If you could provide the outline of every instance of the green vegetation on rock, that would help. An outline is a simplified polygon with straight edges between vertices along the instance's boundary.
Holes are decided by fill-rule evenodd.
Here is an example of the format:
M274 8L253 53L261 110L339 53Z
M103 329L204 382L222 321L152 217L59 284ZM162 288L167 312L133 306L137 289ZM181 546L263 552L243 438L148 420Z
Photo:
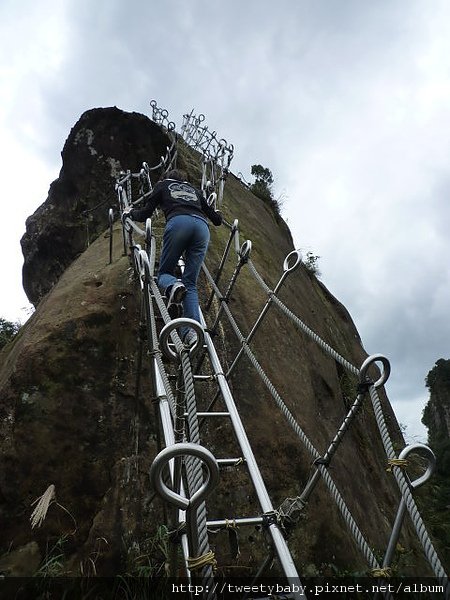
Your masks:
M4 319L0 317L0 349L4 347L8 342L12 340L19 330L20 328L20 324L16 322L11 322Z
M265 203L269 205L273 212L277 222L279 221L281 213L281 205L280 200L274 197L272 188L273 182L273 176L271 170L259 164L256 164L251 166L251 174L255 177L255 181L250 187L251 192Z
M424 511L430 524L430 528L435 537L441 542L444 561L450 564L450 523L449 519L450 497L450 360L445 360L441 358L435 364L426 377L425 381L430 393L430 397L423 413L422 422L428 429L428 438L429 444L436 456L436 472L433 478L429 494L424 505Z

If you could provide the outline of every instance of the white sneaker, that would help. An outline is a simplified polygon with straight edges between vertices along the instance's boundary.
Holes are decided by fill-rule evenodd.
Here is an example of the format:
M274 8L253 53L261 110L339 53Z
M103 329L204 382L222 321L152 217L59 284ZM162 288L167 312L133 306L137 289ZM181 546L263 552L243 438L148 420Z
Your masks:
M181 317L183 311L182 302L186 294L186 289L184 285L181 281L176 281L171 287L170 293L168 298L167 307L169 314L172 319Z

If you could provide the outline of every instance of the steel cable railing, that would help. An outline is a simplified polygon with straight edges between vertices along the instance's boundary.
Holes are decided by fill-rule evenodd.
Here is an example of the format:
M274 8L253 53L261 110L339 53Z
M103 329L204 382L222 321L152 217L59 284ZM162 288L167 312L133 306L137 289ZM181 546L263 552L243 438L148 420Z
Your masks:
M155 260L155 248L154 239L147 227L145 232L135 225L131 219L127 218L123 221L124 239L128 236L128 244L132 254L134 267L141 280L141 290L144 295L144 304L150 348L167 392L172 411L172 415L177 412L177 405L172 394L164 366L156 344L156 332L155 317L153 312L152 299L155 301L166 324L171 321L158 288L153 278L152 273ZM195 394L192 370L188 352L175 331L171 335L178 353L184 386L184 404L188 411L188 436L191 442L199 444L200 440L195 401ZM206 507L204 501L195 511L196 521L195 534L195 542L190 538L190 549L193 557L205 555L209 553L209 544L206 523ZM193 497L203 484L203 474L200 460L194 456L187 455L185 462L187 482L190 496ZM119 204L123 210L131 204L131 191L128 187L125 193L122 185L117 185L117 191L119 198ZM212 581L212 564L207 564L201 568L205 589L213 590ZM145 236L150 245L147 253L141 250L139 245L134 243L133 232ZM212 599L215 595L211 592L207 597Z
M243 261L240 244L238 224L235 220L232 231L215 279L211 275L205 266L204 271L212 290L207 305L209 309L214 296L219 300L219 310L211 330L217 328L221 315L225 314L240 344L240 348L226 377L230 377L235 365L244 353L267 388L290 426L300 439L314 460L315 473L310 478L303 493L292 502L291 507L302 509L317 481L320 474L368 564L373 569L379 569L379 564L343 499L327 468L349 428L368 391L384 447L388 460L396 457L376 389L377 385L370 381L363 371L363 366L359 369L335 350L310 328L276 296L284 275L273 291L266 283L249 257L251 246L250 241L247 255ZM272 305L283 314L301 331L352 374L359 377L362 388L324 456L320 455L293 415L258 361L250 346L254 333ZM243 335L227 303L244 264L248 265L249 271L267 295L266 304L247 337ZM233 148L217 138L216 134L203 125L204 116L195 117L193 113L184 116L182 134L187 144L203 153L203 174L204 186L214 175L209 178L207 170L211 168L213 158L223 157L227 146L228 157L232 156ZM435 573L443 582L447 582L447 576L430 539L411 492L407 478L400 467L394 466L393 473L428 561ZM184 390L188 415L188 428L194 439L199 439L199 425L196 413L194 383L189 356L175 332L172 338L176 354L180 356L180 368L183 374ZM222 295L218 285L233 239L239 259L226 293ZM131 177L129 173L117 186L119 197L119 205L122 209L131 202ZM165 323L169 320L163 300L153 279L148 287ZM191 457L187 461L187 467L193 486L190 494L201 485L200 475L193 472L193 465L198 459ZM133 232L140 234L144 233L127 218L124 225L131 241ZM153 348L158 368L165 371L160 352ZM204 501L197 512L206 525L206 506ZM163 121L168 115L155 113ZM226 172L227 168L220 158L222 170ZM387 358L376 356L377 361L381 359L388 364ZM286 264L288 257L285 262L285 272L292 270ZM164 385L171 389L167 379ZM149 314L149 319L154 319L154 314ZM125 183L127 187L126 192L122 191ZM147 171L140 175L145 179Z

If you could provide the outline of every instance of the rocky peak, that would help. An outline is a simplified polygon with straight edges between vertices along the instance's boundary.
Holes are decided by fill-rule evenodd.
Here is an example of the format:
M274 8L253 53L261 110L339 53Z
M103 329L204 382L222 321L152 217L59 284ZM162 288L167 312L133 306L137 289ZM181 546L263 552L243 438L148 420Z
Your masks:
M114 225L113 260L109 263L109 240L98 234L106 228L108 208L115 205L115 176L120 169L139 171L143 161L156 166L169 141L159 127L142 115L111 108L87 111L73 128L64 147L61 175L51 186L48 199L27 222L27 230L22 242L25 257L24 285L37 310L0 357L0 570L12 574L33 575L32 565L44 558L50 543L65 541L60 575L142 573L142 558L152 560L150 546L158 526L164 522L162 506L149 487L148 470L158 451L158 422L143 341L141 290L123 248L120 220ZM251 343L255 356L292 416L319 453L326 453L357 396L358 380L272 305ZM229 378L239 413L248 430L251 445L275 507L304 491L314 468L311 454L277 407L269 387L244 358ZM382 555L392 528L399 496L394 480L386 471L386 457L369 397L365 397L329 469L371 547ZM319 483L305 510L307 517L289 535L290 550L300 572L311 575L359 571L369 568L327 487ZM300 263L283 284L279 299L324 341L359 368L367 357L352 319L343 305ZM230 174L225 187L223 212L228 224L239 218L241 238L252 240L252 260L273 290L280 277L285 259L294 248L285 222ZM232 519L260 511L242 462L238 468L224 471L211 516ZM227 302L243 335L248 334L269 298L247 268L243 268ZM261 530L239 531L241 556L233 565L225 543L216 553L221 568L255 573L267 553ZM230 365L243 345L223 313L214 339L223 365ZM238 456L229 429L212 422L201 434L216 457ZM212 228L206 264L216 275L230 234L225 227ZM31 503L48 489L55 489L57 501L50 506L42 527L30 528ZM411 527L405 526L400 543L414 552L408 572L428 572ZM178 163L195 182L199 177L198 155L180 142ZM395 443L401 446L397 422L385 395L380 388L381 404ZM207 407L214 395L215 377L199 383L198 399ZM225 290L235 271L236 255L227 260L219 282ZM198 288L204 307L212 288L203 277ZM218 317L217 301L204 311L208 326ZM160 244L164 223L152 223ZM167 384L178 381L175 365ZM31 565L25 574L22 568L24 563Z
M51 184L47 199L26 222L26 231L21 241L24 256L23 285L29 300L36 306L42 298L53 286L70 263L106 228L108 219L108 208L117 204L113 185L120 170L129 169L137 173L145 160L151 164L157 164L168 143L168 138L157 125L143 115L124 112L115 107L93 109L84 113L72 129L62 150L62 167L58 179Z
M434 366L429 372L426 379L426 384L430 393L430 397L423 414L422 421L424 425L428 428L429 443L437 453L439 458L443 459L445 454L447 456L446 463L448 468L450 465L450 360L441 359L436 362Z

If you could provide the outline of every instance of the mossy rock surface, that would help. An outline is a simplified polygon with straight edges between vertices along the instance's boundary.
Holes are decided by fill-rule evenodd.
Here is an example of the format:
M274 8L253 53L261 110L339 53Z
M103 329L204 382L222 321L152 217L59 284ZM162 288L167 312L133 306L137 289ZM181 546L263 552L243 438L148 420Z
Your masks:
M35 542L43 558L49 541L64 538L64 570L71 574L118 574L130 569L130 549L145 548L163 523L162 502L153 499L147 472L157 452L157 430L145 356L137 395L140 288L123 250L122 234L117 223L114 230L113 261L109 265L109 241L100 218L87 248L78 241L62 259L59 244L51 248L40 240L53 240L59 225L66 233L79 225L80 206L69 180L81 181L83 189L92 186L107 199L115 197L111 165L138 170L143 159L151 164L165 138L147 118L109 108L87 112L73 129L66 144L63 173L53 189L58 190L27 226L27 253L24 285L38 308L19 334L0 354L0 528L3 532L0 556ZM251 343L254 354L293 416L320 454L325 453L356 395L356 380L273 305ZM230 378L230 386L274 506L301 493L311 473L312 458L290 426L248 358L243 358ZM392 477L386 473L386 458L368 398L329 469L371 547L382 552L388 540L399 498ZM330 564L344 572L358 572L367 567L323 481L319 483L288 543L300 573L313 568L318 573ZM294 248L287 224L230 173L226 184L223 213L229 223L239 219L241 241L252 240L251 260L271 290L279 283L285 258ZM279 293L282 302L325 341L358 368L367 356L348 310L301 264L285 281ZM209 518L232 518L261 514L244 466L223 473L218 491L211 500ZM247 265L243 266L228 304L243 335L247 336L268 299ZM260 532L240 529L241 559L232 559L225 541L217 537L211 542L224 572L255 571L267 550ZM210 424L202 433L202 440L219 459L236 450L235 440L224 424ZM224 318L214 339L225 371L242 345ZM41 528L30 529L31 503L51 485L55 485L57 503L53 503ZM207 258L208 268L215 274L230 232L225 226L211 229L211 242ZM408 525L401 541L413 554L412 571L429 574ZM181 142L179 160L194 181L199 178L196 155ZM225 291L238 261L233 249L218 285ZM384 394L380 396L395 439L401 441L398 425ZM210 383L197 392L199 407L207 405L215 389ZM98 157L109 176L94 183L91 168ZM199 292L203 303L209 297L210 287L202 274ZM55 202L61 203L50 226L46 216ZM216 300L205 317L211 326L218 308ZM67 218L62 224L57 216L60 209ZM154 225L160 241L161 222ZM155 155L145 155L151 146Z

